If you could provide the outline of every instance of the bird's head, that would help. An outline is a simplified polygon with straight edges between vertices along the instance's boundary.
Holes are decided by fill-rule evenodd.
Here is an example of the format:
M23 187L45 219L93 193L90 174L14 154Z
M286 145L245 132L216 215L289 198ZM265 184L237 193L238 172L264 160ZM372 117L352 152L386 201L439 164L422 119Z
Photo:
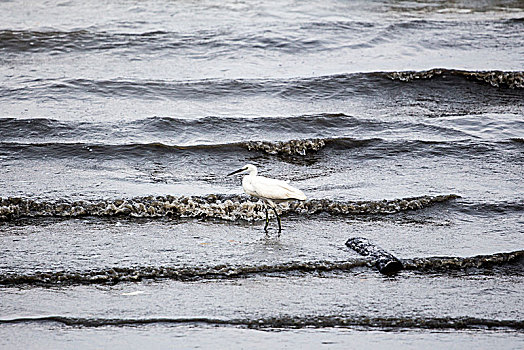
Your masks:
M255 176L257 173L257 167L251 164L248 164L246 165L240 169L236 170L226 176L229 176L234 175L234 174L246 172L250 174L250 175L254 174Z

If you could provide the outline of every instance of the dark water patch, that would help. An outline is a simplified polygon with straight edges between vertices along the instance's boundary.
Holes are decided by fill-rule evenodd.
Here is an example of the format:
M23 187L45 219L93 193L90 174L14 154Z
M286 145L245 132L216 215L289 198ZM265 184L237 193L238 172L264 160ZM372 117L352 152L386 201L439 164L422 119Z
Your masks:
M432 69L425 71L411 71L393 72L385 73L387 77L396 80L411 82L418 80L441 78L452 76L460 77L471 80L485 82L495 87L524 88L524 71L511 71L507 72L503 71L470 71L446 69Z
M122 159L139 159L161 157L174 154L181 155L186 154L217 153L240 152L247 147L245 144L239 143L185 146L171 145L160 143L136 144L126 144L118 145L79 143L33 143L29 144L15 143L7 142L9 143L0 143L0 154L17 158L23 157L28 159L63 158L61 159L78 158L105 160Z
M369 160L370 159L380 159L392 157L399 157L405 155L416 158L421 157L429 158L438 157L455 157L460 159L466 157L473 159L476 158L484 158L488 155L495 157L500 157L502 151L515 156L515 161L523 160L518 151L512 144L505 141L496 141L494 142L468 138L455 140L432 140L408 139L388 140L380 138L362 139L344 138L326 139L326 144L325 148L344 153L344 156L353 159Z
M66 132L67 131L73 132L79 125L79 123L63 123L53 119L41 118L28 119L6 118L0 118L0 126L2 130L2 134L0 135L0 139L18 138L37 137L52 137Z
M441 1L437 2L433 1L427 2L426 1L422 2L394 3L388 4L387 9L389 11L394 11L404 15L410 15L421 14L425 15L432 14L462 14L461 18L468 14L495 14L495 17L498 21L500 17L505 17L516 12L521 13L521 6L519 1L506 0L498 1L481 2L471 1L458 2L446 1ZM500 19L503 23L506 19ZM501 13L507 16L500 16Z
M24 52L53 51L68 51L76 49L82 50L86 50L103 45L108 45L107 36L101 35L96 36L86 30L71 31L67 32L61 31L41 31L19 30L2 30L0 33L0 50L7 52L20 53Z
M215 79L191 81L139 80L124 80L120 79L102 80L80 79L46 79L36 79L21 86L9 88L4 86L0 91L3 99L13 99L44 98L55 99L60 96L77 99L84 99L91 95L103 97L124 97L151 100L207 99L230 95L239 96L251 96L259 94L275 94L282 90L280 82L249 80L219 80Z
M8 221L20 218L54 217L71 218L91 216L96 217L135 217L158 218L162 217L205 218L214 218L231 221L244 220L265 220L265 211L262 201L254 201L246 196L224 195L211 195L204 197L180 197L166 196L94 201L79 201L71 202L63 200L55 201L41 201L25 198L0 198L0 220ZM392 214L405 211L418 210L458 198L457 195L424 196L380 201L361 201L339 202L327 199L314 199L281 204L283 214L312 215L322 213L327 213L333 215L369 215Z
M397 41L402 40L406 46L410 45L422 49L435 50L442 49L465 50L481 50L489 49L498 50L500 47L500 42L496 40L491 40L494 36L504 40L507 48L513 47L516 49L520 47L522 24L517 21L502 19L498 19L482 20L477 18L476 20L447 20L414 19L394 22L381 29L376 35L375 40L369 43L380 42Z
M137 33L96 32L87 30L59 31L5 30L0 31L0 51L12 53L43 52L53 53L120 50L146 52L155 52L159 51L165 53L176 51L186 54L207 57L206 50L211 58L217 55L244 49L251 50L267 50L289 52L296 52L306 50L318 50L326 47L328 41L265 28L267 30L254 32L244 31L214 30L200 30L184 33L180 32L156 31Z
M503 21L506 23L511 24L517 23L515 24L524 24L524 17L519 17L521 18L511 18Z
M0 324L33 323L60 323L67 326L80 327L137 326L156 324L187 325L230 326L243 327L262 330L281 329L326 328L350 328L354 327L373 328L389 330L415 329L454 330L481 329L508 329L520 331L524 329L524 321L516 320L509 320L487 319L471 317L448 317L440 318L418 317L380 317L331 315L325 316L314 315L310 316L284 316L264 318L242 319L209 318L203 317L171 318L111 318L88 318L65 316L47 316L25 317L6 319L0 319Z
M0 275L0 285L6 286L29 285L37 286L72 285L113 284L123 282L136 282L151 279L168 279L180 281L193 281L205 279L221 279L244 278L260 275L274 275L279 276L300 273L314 273L348 271L365 266L370 262L362 257L345 261L334 262L330 261L295 262L270 265L242 266L222 265L207 267L135 267L123 268L119 267L81 272L69 271L61 271L39 272L32 274L6 274Z
M356 21L344 21L340 20L336 21L327 21L316 22L318 21L308 22L300 24L300 29L310 31L310 30L322 32L339 32L348 33L348 31L353 31L357 32L362 30L364 28L374 28L380 26L377 24L372 22Z
M466 200L458 204L454 205L454 209L466 214L473 215L488 215L499 214L504 215L514 213L524 213L524 201L511 201L489 202L481 203L473 202L469 202Z

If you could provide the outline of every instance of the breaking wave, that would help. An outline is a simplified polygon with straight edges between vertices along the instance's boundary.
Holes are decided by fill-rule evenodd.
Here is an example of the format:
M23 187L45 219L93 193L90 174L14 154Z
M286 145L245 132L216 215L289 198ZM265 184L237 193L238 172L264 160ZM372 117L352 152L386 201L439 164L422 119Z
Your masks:
M524 88L524 71L471 71L435 68L422 71L404 71L353 73L286 79L210 79L183 81L175 80L135 80L113 79L107 80L79 79L35 79L24 86L16 87L0 86L1 99L54 98L60 95L77 98L83 94L110 97L130 97L149 100L209 99L225 96L255 96L266 95L275 96L285 99L313 99L325 100L347 98L362 96L387 95L386 91L397 91L401 82L426 81L437 77L455 83L442 85L437 81L431 89L443 87L449 96L464 93L461 85L471 80L483 82L495 87ZM500 98L499 94L494 94L494 98ZM516 98L520 98L520 93L516 93ZM422 87L425 92L428 87Z
M178 151L197 152L205 151L209 153L215 151L220 152L237 151L238 147L250 151L257 151L272 155L288 155L305 156L308 154L314 153L326 146L326 143L331 143L349 144L352 142L359 142L358 140L346 139L337 141L326 139L298 139L300 140L276 141L278 142L262 141L236 142L224 144L206 144L185 146L175 145L170 145L162 143L151 143L145 144L139 143L115 145L109 144L65 143L61 142L51 143L36 143L26 144L10 142L4 143L0 142L0 149L13 153L22 152L26 153L29 158L38 158L41 153L59 158L64 157L98 157L105 158L120 157L126 155L131 157L154 153L158 154L169 153Z
M524 250L507 253L499 253L491 255L482 255L471 257L434 257L407 259L402 262L405 270L414 270L422 272L432 272L471 269L481 269L515 265L523 270L524 266Z
M116 284L122 282L136 282L151 279L168 279L180 281L192 281L206 279L222 279L245 278L260 275L274 275L304 273L348 272L360 268L372 268L374 264L373 259L368 257L351 257L346 261L308 261L255 265L222 265L202 267L150 266L118 267L95 269L84 271L58 271L36 272L32 274L5 273L0 275L0 285L7 286L29 285L38 286L70 285ZM524 273L524 250L512 252L470 257L435 257L406 259L401 261L405 269L422 273L447 272L476 269L481 273L486 270L502 272L506 271Z
M207 267L139 267L120 268L118 267L80 272L67 271L41 272L29 275L23 274L12 274L0 275L0 285L8 286L19 285L31 285L78 284L83 285L125 282L135 282L147 279L169 279L183 281L190 281L204 279L212 279L241 278L263 274L296 273L342 271L348 271L354 268L366 266L370 259L358 258L353 260L336 262L324 261L282 263L273 265L240 266L222 265Z
M247 49L256 49L286 51L293 52L299 50L316 50L328 44L323 41L309 38L305 36L297 36L289 37L275 32L270 34L268 29L262 34L247 33L242 31L237 34L227 31L193 31L189 33L182 33L163 31L155 31L140 33L122 33L96 32L85 30L61 31L0 30L0 49L15 53L34 52L62 52L99 50L104 51L123 48L128 49L134 49L141 53L146 50L157 51L193 50L200 48L211 51L221 48L232 50Z
M324 316L313 315L315 316L302 316L298 317L284 316L253 319L233 319L198 317L176 318L89 318L65 316L47 316L25 317L6 319L0 319L0 324L35 323L59 323L69 326L96 327L111 326L124 326L156 324L175 325L232 326L244 327L263 330L276 328L287 329L348 327L364 327L384 329L453 329L457 330L466 329L507 329L520 330L524 329L524 321L516 320L509 320L487 319L471 317L444 317L440 318L422 317L379 317L330 315Z
M115 216L145 218L173 217L192 218L213 218L231 221L242 220L265 220L265 213L262 201L254 201L245 196L227 195L209 195L204 197L195 196L189 197L160 196L154 197L140 197L129 199L124 199L93 201L39 201L31 199L15 197L0 198L0 220L6 221L21 218L57 217L62 218L70 218L90 216L99 217L111 217ZM283 214L290 214L311 215L321 213L337 215L391 214L406 211L421 209L443 202L458 198L458 196L453 194L433 196L425 196L379 201L357 201L339 202L327 199L313 199L301 202L295 201L281 205Z
M471 79L488 83L493 86L496 87L506 86L512 88L524 88L524 71L470 71L446 69L432 69L425 71L406 71L385 73L386 76L394 80L407 81L411 81L436 78L436 77L453 76L462 77L467 79Z
M285 159L289 156L296 157L306 160L317 160L325 156L317 157L309 157L322 150L349 151L345 156L357 159L378 159L408 153L419 156L434 157L442 155L460 157L467 155L471 157L479 157L499 151L503 148L513 150L518 147L519 143L513 140L492 142L480 140L452 140L448 141L418 140L391 140L379 138L356 139L349 137L335 138L296 139L284 141L253 141L225 143L178 145L158 142L146 143L127 143L119 144L52 142L34 143L0 142L0 154L6 159L19 160L23 158L40 160L44 157L48 159L68 159L73 158L107 160L120 159L150 159L154 157L171 156L174 162L178 161L174 154L185 155L191 157L200 156L204 154L224 157L238 155L244 151L247 158L249 152L257 152Z
M322 139L313 139L309 140L293 140L276 142L262 141L251 141L244 144L249 151L261 151L268 154L277 155L300 155L304 156L308 153L315 152L323 148L326 144L326 140Z

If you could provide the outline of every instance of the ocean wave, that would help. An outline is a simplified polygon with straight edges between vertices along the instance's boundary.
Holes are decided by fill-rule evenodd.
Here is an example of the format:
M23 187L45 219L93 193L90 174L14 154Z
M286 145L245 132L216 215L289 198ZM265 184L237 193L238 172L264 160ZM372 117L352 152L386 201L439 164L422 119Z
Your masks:
M433 81L431 89L442 88L452 94L463 93L459 86L471 85L470 81L483 82L495 87L508 87L514 89L524 88L524 71L470 71L447 69L432 69L422 71L402 71L355 73L287 79L211 79L182 81L170 80L142 80L112 79L104 80L82 79L36 79L19 86L2 86L2 99L55 98L60 95L66 95L72 98L85 98L85 95L96 95L102 97L129 97L148 100L193 100L215 98L230 96L244 97L265 95L294 100L309 99L326 100L383 95L388 91L396 92L401 87L408 93L408 87L402 82ZM450 81L453 85L440 83ZM428 86L420 86L425 91ZM416 90L417 86L408 86ZM439 77L440 81L433 79Z
M181 153L199 153L204 152L209 154L215 152L225 153L232 152L238 152L242 150L257 152L273 155L287 155L304 156L316 152L325 147L327 140L319 139L307 140L294 140L273 142L263 141L236 142L224 144L206 144L186 146L170 145L161 143L113 145L103 144L75 143L38 143L24 144L11 142L5 143L0 143L0 151L6 154L16 155L18 159L24 154L29 158L39 159L43 153L47 157L60 158L66 158L70 157L108 159L119 158L142 158L154 155L160 156L164 154Z
M488 83L495 87L524 88L524 71L470 71L447 69L433 69L425 71L411 71L389 72L384 74L392 80L397 80L409 82L420 80L438 78L442 78L446 76L454 76Z
M225 143L210 143L181 145L158 142L144 143L126 143L124 139L123 144L89 143L52 142L21 143L17 142L0 142L0 154L6 159L38 159L55 159L77 158L106 160L121 159L142 159L146 158L172 156L176 154L191 157L201 156L202 154L213 155L217 157L234 155L248 157L251 152L255 152L278 157L285 161L290 156L317 161L318 157L309 157L325 149L335 152L348 152L345 156L355 159L377 159L405 154L411 154L417 157L435 157L444 155L448 157L462 157L466 155L473 157L478 157L497 152L502 149L511 151L519 147L520 143L513 140L508 141L460 140L441 141L425 140L390 140L378 138L358 139L348 137L333 138L294 139L283 141L249 141ZM171 161L176 162L177 158Z
M158 280L165 279L181 281L190 281L214 279L225 279L246 278L261 275L267 276L315 273L329 273L346 272L362 268L371 268L375 265L373 259L368 257L352 257L345 261L302 261L255 265L233 265L223 264L215 266L143 266L102 268L85 271L53 271L37 272L29 274L9 273L0 274L0 285L5 286L29 285L36 286L114 284L124 282L136 282L152 279ZM486 271L495 272L524 273L524 250L505 253L467 257L431 257L407 259L402 259L403 269L410 271L415 271L419 273L442 273L464 271L471 273L474 268L479 274Z
M482 154L500 146L505 148L518 146L520 142L518 131L521 123L517 116L503 120L483 120L481 116L469 116L467 124L456 119L403 121L375 120L338 113L321 113L295 116L238 118L232 117L206 117L194 119L167 117L151 117L128 121L108 122L60 121L55 119L41 118L32 119L0 118L0 148L6 152L29 157L44 153L50 157L61 155L110 157L116 153L131 156L141 156L139 151L149 154L154 151L163 154L170 151L238 151L242 149L274 155L288 155L305 156L326 148L341 149L364 148L378 156L397 151L406 152L410 151L448 154L461 153L470 149ZM293 138L288 140L289 130L293 130ZM500 127L491 131L495 123ZM263 139L256 139L262 135Z
M232 117L220 117L210 116L192 119L169 117L149 117L130 121L108 122L64 121L47 118L20 119L16 118L0 118L0 125L2 132L0 140L16 139L21 138L25 140L34 138L48 141L52 139L71 140L92 140L121 138L130 134L139 134L141 139L146 138L159 138L166 135L193 135L197 137L202 134L219 135L220 139L232 135L239 139L245 139L247 135L257 135L261 133L270 135L278 133L287 134L292 129L295 134L318 135L320 130L325 134L335 134L347 129L358 131L368 129L378 129L382 126L393 127L389 123L367 120L340 113L322 113L307 115L271 117L252 117L248 118ZM409 127L404 123L396 123L403 127Z
M230 144L243 145L250 150L264 151L268 153L301 153L320 150L328 141L337 139L336 135L380 133L384 129L391 130L439 133L462 137L467 136L451 129L418 123L379 121L356 117L340 113L321 113L308 115L273 117L253 117L249 118L219 117L212 116L194 119L167 117L151 117L130 121L108 122L63 121L45 118L28 119L0 118L0 127L2 131L0 141L16 143L23 145L35 144L50 145L54 143L73 144L98 144L109 143L119 145L134 143L176 145L180 147L217 146ZM293 135L298 135L296 139L288 140L289 130L293 130ZM283 150L287 147L304 150L299 152ZM266 138L261 140L249 138L261 135Z
M524 250L507 253L500 253L489 255L482 255L470 257L432 257L408 259L404 259L402 262L405 270L414 270L420 272L446 272L459 270L476 269L490 269L500 267L516 267L522 272L524 272Z
M180 197L166 196L94 201L81 201L69 202L64 200L54 201L41 201L25 198L0 198L0 220L6 221L21 218L55 217L60 218L70 218L90 216L99 217L143 217L148 218L171 217L194 218L214 218L231 221L244 220L250 221L257 220L265 220L265 213L262 201L254 201L245 196L225 195L211 195L203 197ZM391 214L406 211L422 209L440 203L458 198L458 195L425 196L379 201L359 201L339 202L327 199L312 199L300 202L284 203L281 207L283 214L312 215L320 213L326 213L334 215L354 215Z
M317 50L328 45L326 41L309 38L305 36L289 35L272 30L266 30L262 32L237 32L224 30L218 31L197 31L184 33L164 31L155 31L140 33L129 33L99 32L87 30L60 31L0 30L0 50L7 50L14 53L35 52L44 52L99 51L105 51L118 49L158 51L187 50L192 52L196 50L207 49L212 52L222 49L237 50L241 49L286 51L293 52L301 50Z
M524 212L524 201L508 201L490 202L482 203L474 202L462 201L461 206L457 209L470 215L474 215L478 214L485 215L488 213L493 214L503 214Z
M300 155L305 156L307 153L316 152L326 146L326 140L320 139L314 139L312 140L293 140L276 142L260 141L253 141L242 143L250 151L261 151L265 153L275 155L279 154L296 155Z
M341 271L346 271L365 266L369 263L368 259L359 258L351 260L335 262L329 261L293 262L270 265L241 266L223 265L204 267L169 267L165 266L135 267L124 268L116 267L104 269L94 269L85 272L65 271L44 272L31 274L8 274L0 275L0 285L8 286L23 285L51 285L55 284L68 285L114 284L121 282L135 282L150 279L168 279L182 281L191 281L205 279L220 279L243 278L257 275L303 273Z
M39 323L59 323L67 326L84 327L133 326L157 324L166 325L180 325L227 326L233 326L264 330L271 329L334 328L343 328L360 327L392 330L411 329L459 330L478 329L510 329L519 331L524 329L524 321L518 320L509 320L489 319L470 317L444 317L440 318L430 317L380 317L358 316L328 315L310 315L308 316L283 316L263 318L236 319L197 317L171 318L167 317L155 318L93 318L66 316L44 316L9 318L0 319L0 324Z
M0 50L12 53L43 52L52 54L73 52L110 51L114 56L133 52L139 55L145 52L152 53L160 52L166 54L171 52L202 58L214 58L218 56L230 56L242 49L248 52L264 51L298 54L302 52L317 52L376 47L394 40L428 49L439 47L459 47L464 49L481 48L496 48L502 41L506 46L514 44L517 48L521 30L521 18L514 15L503 18L485 18L467 22L467 27L462 20L436 19L409 19L377 23L371 21L345 20L301 21L292 24L283 22L275 26L250 26L241 30L234 28L216 28L212 30L174 31L161 30L141 32L122 32L96 31L91 29L71 30L0 30ZM486 40L485 29L499 34L499 40ZM419 32L428 33L420 38Z

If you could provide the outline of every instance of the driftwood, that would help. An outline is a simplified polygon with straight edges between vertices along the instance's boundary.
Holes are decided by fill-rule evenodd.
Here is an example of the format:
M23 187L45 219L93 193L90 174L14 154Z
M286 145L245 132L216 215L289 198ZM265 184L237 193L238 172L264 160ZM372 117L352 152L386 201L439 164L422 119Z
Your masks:
M377 246L371 243L368 239L361 237L357 237L353 238L349 238L345 245L354 250L360 254L364 256L369 256L375 260L375 265L379 272L385 274L390 274L395 273L403 269L403 266L400 260L388 252Z

